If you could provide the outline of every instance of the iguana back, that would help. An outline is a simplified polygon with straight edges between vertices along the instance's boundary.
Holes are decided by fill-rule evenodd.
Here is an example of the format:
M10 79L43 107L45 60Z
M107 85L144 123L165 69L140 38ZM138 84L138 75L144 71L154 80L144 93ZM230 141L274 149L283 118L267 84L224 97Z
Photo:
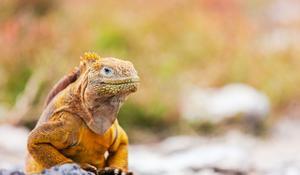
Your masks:
M72 83L76 81L78 78L80 74L80 69L76 67L75 67L73 71L67 75L66 75L57 82L53 87L48 94L46 99L45 102L44 107L45 109L48 105L56 95L67 87Z

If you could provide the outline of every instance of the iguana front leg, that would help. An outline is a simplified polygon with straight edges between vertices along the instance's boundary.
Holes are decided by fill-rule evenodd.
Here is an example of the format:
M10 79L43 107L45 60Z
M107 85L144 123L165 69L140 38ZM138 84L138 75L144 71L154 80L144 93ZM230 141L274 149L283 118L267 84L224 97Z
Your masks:
M28 141L28 149L30 153L37 162L45 168L49 168L55 165L60 164L69 163L73 161L66 157L58 151L75 143L76 143L76 138L77 131L73 129L80 127L75 125L79 123L75 121L74 117L67 113L64 113L59 116L57 120L53 121L49 121L46 123L42 124L33 130L30 134Z
M119 168L125 170L129 169L128 168L128 144L124 142L120 144L116 151L112 152L109 152L109 155L107 161L107 166L110 167Z
M113 145L112 145L110 150L109 151L109 155L106 161L106 168L102 170L100 170L99 175L103 174L126 175L130 175L134 174L132 172L128 172L128 139L127 135L124 131L119 125L118 127L118 131L119 131L117 139Z

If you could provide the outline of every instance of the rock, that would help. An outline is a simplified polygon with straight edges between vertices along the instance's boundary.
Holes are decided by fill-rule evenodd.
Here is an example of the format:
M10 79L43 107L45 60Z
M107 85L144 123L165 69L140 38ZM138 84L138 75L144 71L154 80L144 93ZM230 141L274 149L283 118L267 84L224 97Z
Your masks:
M49 169L44 170L41 174L44 175L94 175L94 173L89 172L82 169L81 169L79 165L72 163L74 164L65 164L57 166L55 166Z
M245 150L253 143L251 142L245 142L241 144L235 141L237 135L233 135L231 136L227 136L226 140L217 140L219 139L209 141L205 138L199 137L184 136L176 137L172 137L158 144L147 146L135 146L131 147L129 160L131 167L130 167L136 174L143 175L151 174L154 175L164 175L185 174L189 175L204 174L218 174L214 171L215 167L224 169L225 170L237 169L241 171L249 169L247 160L248 154ZM167 145L169 145L170 149L167 149ZM147 164L146 162L140 160L147 160Z
M44 170L42 173L36 175L94 175L94 173L88 172L80 168L79 165L75 164L65 164L61 165L55 166L49 169ZM0 175L25 175L25 173L19 170L0 170Z
M209 121L213 123L217 123L234 116L241 115L245 117L251 118L255 120L261 120L265 118L268 114L270 110L270 104L268 97L262 93L251 87L247 85L243 84L230 84L218 89L203 89L196 87L192 87L184 89L184 94L181 101L181 113L182 117L186 119L191 121L200 120Z
M130 154L129 159L130 165L130 169L140 175L218 175L300 175L300 145L299 136L300 130L299 126L300 122L293 121L289 122L285 122L283 127L280 122L280 128L274 128L276 134L263 140L256 137L236 131L231 131L222 136L210 138L196 136L177 136L169 138L159 143L148 145L135 145L130 147Z
M0 175L25 175L25 173L20 170L1 170L0 168Z
M0 165L0 170L1 168L10 169L21 169L24 163L26 152L26 147L27 139L29 132L26 128L12 126L10 125L0 125L0 158L1 156Z

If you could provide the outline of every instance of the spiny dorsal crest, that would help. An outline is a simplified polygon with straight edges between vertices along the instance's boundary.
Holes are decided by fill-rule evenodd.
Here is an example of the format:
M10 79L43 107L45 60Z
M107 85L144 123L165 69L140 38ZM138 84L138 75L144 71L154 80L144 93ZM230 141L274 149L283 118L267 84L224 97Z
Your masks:
M81 58L82 63L83 62L87 62L88 63L96 61L101 59L99 55L97 53L93 52L85 52L83 56Z
M99 65L98 61L102 59L101 58L97 53L93 52L85 52L80 58L80 64L79 68L81 73L85 72L88 68L89 67L99 67Z

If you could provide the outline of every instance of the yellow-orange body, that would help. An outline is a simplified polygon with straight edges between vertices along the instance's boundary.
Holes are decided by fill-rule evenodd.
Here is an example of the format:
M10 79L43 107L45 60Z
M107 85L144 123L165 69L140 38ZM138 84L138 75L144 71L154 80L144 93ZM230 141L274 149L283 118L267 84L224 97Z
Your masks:
M76 73L72 73L71 76L65 78L54 87L50 94L50 98L46 99L46 107L41 116L37 125L30 134L28 140L28 152L25 171L28 174L40 173L44 169L57 165L67 163L77 163L84 169L103 170L104 167L114 168L126 173L128 166L128 139L126 134L118 123L116 117L119 110L126 97L131 93L137 91L137 85L135 82L137 78L137 74L130 62L112 58L100 59L96 54L88 54L82 60L79 68Z
M59 162L62 163L75 162L84 167L91 165L99 169L104 168L105 166L127 169L127 158L128 154L127 149L128 142L126 133L124 131L119 125L116 120L104 135L99 135L91 131L85 123L81 119L76 116L72 116L71 114L62 112L62 113L56 115L46 123L48 127L42 128L33 133L31 144L34 144L44 142L53 144L57 149L57 151L45 146L44 152L38 153L33 156L39 157L39 154L43 156L48 153L51 160L45 160L40 163L38 159L36 160L30 155L27 156L26 172L30 174L40 172L44 169L52 166ZM107 159L105 156L106 151L107 152L114 155ZM44 136L43 132L47 132L48 136ZM45 128L49 128L51 133Z

